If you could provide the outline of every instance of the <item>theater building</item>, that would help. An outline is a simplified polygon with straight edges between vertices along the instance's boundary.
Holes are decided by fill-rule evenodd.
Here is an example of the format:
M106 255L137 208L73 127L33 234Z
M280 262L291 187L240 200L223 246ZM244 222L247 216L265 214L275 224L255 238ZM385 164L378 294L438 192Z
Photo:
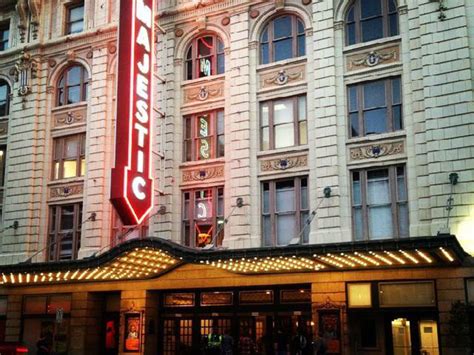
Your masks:
M153 0L42 0L4 0L0 6L0 342L21 342L35 355L40 338L57 354L201 354L213 333L233 337L234 353L243 353L244 337L257 354L296 353L298 335L303 335L307 344L324 345L330 354L471 354L474 350L474 141L473 104L474 5L462 0Z

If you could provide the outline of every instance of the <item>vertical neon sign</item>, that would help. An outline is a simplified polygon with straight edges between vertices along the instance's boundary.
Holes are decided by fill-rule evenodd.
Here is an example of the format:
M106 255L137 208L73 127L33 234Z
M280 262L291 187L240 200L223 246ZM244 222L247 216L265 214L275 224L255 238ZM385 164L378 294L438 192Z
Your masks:
M153 185L151 161L153 104L153 67L154 45L154 0L120 0L120 7L119 50L117 86L117 109L115 163L111 176L111 201L116 209L123 223L129 225L141 223L151 210L153 205Z

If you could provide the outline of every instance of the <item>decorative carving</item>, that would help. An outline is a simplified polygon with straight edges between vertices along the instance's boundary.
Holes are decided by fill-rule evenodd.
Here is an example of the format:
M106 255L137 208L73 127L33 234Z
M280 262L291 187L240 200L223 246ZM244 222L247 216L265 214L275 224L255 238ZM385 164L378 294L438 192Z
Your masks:
M405 5L401 5L403 6L399 6L398 11L399 15L404 15L408 13L408 7Z
M185 102L188 103L195 101L205 101L212 97L217 97L222 96L223 92L223 83L217 83L210 85L203 85L199 87L195 87L187 89L185 89Z
M361 160L366 159L377 158L385 156L400 154L404 152L404 141L396 141L397 142L371 144L363 146L355 147L350 149L350 154L351 160Z
M335 21L334 24L334 29L337 30L343 30L344 28L344 21Z
M183 171L182 175L182 179L183 183L197 181L202 181L211 179L222 178L224 177L224 168L223 164L218 166L210 167L205 167L191 170L187 170Z
M0 123L0 136L3 136L8 134L8 120L1 120Z
M18 0L18 2L16 6L16 11L18 15L19 20L18 29L19 29L20 41L22 43L24 43L26 38L26 31L28 24L28 7L27 0Z
M179 28L175 29L174 33L176 37L182 37L184 33L183 29Z
M80 110L69 111L61 113L55 115L55 119L54 119L56 128L57 127L59 126L70 125L85 122L85 109L78 109Z
M308 5L311 4L312 0L302 0L302 4L304 5Z
M115 43L109 43L108 46L108 50L109 54L115 54L117 50L117 47Z
M364 57L357 59L351 60L349 66L349 70L353 69L353 67L361 66L372 67L376 66L382 62L391 60L392 62L398 60L398 47L394 48L391 48L380 52L375 50L368 52Z
M285 6L285 0L275 0L275 6L277 10L283 9Z
M230 17L227 16L225 17L221 20L221 24L224 26L227 26L230 22Z
M21 53L19 58L15 64L14 71L14 80L20 83L18 90L19 96L25 96L30 93L31 89L30 84L30 79L35 79L37 71L38 64L36 60L32 58L32 56L24 50Z
M250 11L249 15L252 19L257 18L260 14L259 10L255 9L254 9Z
M74 184L55 187L50 188L50 197L53 198L64 198L72 196L79 195L83 193L83 183L79 183L81 184Z
M48 65L52 68L56 66L57 63L55 59L49 59L48 61Z
M195 20L199 30L205 30L207 27L207 16L203 16L196 18L196 20Z
M304 79L305 66L301 64L301 66L279 70L278 72L273 71L267 74L262 74L261 80L262 84L262 87L269 87L277 85L280 86L285 85L291 81L296 81Z
M93 58L93 52L94 51L90 50L86 53L86 58L91 59Z
M48 86L46 88L46 93L50 94L54 93L55 87L52 85Z
M70 50L66 53L67 61L70 62L75 61L77 56L75 52L76 51Z
M303 167L307 166L307 158L306 154L301 156L289 157L261 161L261 172L276 171L282 171L294 168Z

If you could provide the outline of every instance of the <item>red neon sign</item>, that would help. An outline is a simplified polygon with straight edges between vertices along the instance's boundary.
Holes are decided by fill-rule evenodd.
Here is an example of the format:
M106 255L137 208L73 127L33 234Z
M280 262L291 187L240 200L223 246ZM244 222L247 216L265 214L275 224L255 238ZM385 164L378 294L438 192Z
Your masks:
M154 24L154 0L120 0L120 7L119 50L117 86L117 110L115 164L111 176L111 201L116 209L123 223L129 225L141 223L153 207L153 181L151 173L151 148L153 104L152 94L153 88Z

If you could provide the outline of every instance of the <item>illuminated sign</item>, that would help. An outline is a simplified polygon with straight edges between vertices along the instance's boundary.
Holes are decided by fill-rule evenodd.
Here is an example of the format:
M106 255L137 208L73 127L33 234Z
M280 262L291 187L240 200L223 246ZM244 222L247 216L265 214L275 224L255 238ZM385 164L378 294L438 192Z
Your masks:
M153 207L153 180L151 176L151 148L153 104L153 83L154 23L154 7L153 0L120 0L119 52L117 86L117 111L115 164L111 176L111 201L116 209L123 223L129 225L141 223Z

